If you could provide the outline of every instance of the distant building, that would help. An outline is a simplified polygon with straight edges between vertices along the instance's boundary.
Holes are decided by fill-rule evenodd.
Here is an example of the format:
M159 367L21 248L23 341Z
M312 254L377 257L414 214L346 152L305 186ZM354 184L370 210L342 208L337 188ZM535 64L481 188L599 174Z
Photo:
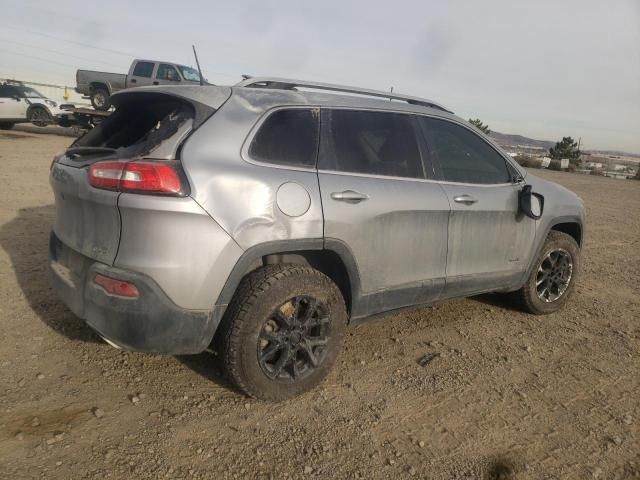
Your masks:
M590 161L591 162L586 162L585 167L588 169L601 169L603 168L603 164L602 163Z

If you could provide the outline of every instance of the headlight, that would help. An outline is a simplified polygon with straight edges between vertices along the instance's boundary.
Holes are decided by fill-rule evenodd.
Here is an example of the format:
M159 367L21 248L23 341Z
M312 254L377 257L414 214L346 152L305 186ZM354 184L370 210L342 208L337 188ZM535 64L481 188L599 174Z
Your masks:
M45 99L45 103L50 106L53 107L57 107L57 103L51 100L47 99Z

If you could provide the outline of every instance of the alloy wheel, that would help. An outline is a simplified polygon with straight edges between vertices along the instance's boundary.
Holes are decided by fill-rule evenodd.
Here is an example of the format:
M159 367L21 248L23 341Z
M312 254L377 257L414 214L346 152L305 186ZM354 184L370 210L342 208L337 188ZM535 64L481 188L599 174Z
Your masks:
M329 311L325 304L317 299L307 296L297 296L284 303L274 311L264 324L258 337L258 361L261 369L270 379L285 383L292 383L305 378L321 365L324 359L329 341Z
M570 255L565 249L555 249L548 253L543 259L539 266L536 278L536 291L539 299L547 303L553 302L559 299L566 291L572 279L573 267L573 263Z

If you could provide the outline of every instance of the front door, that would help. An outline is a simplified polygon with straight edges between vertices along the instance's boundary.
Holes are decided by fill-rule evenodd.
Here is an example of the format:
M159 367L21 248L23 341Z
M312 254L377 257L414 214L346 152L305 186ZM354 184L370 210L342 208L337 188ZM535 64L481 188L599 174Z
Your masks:
M445 277L449 205L446 195L438 183L429 179L423 167L415 117L408 114L372 111L337 109L322 109L322 134L318 168L324 219L324 234L326 243L340 242L350 250L358 268L361 285L362 300L357 311L351 312L354 318L405 306L431 302L441 294Z
M535 237L535 221L521 214L518 205L518 191L521 185L513 183L513 176L505 158L479 135L469 128L447 120L421 116L420 120L430 153L436 165L437 174L451 206L449 225L445 296L465 295L514 286L521 277L527 265L526 261Z
M181 80L177 70L173 65L161 63L158 66L156 74L156 80L155 84L166 85L175 85L180 84Z

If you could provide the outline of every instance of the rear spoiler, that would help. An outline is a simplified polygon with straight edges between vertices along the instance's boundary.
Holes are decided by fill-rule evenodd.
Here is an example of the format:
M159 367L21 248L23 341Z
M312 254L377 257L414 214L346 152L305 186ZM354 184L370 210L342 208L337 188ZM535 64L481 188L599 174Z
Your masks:
M201 86L194 85L190 86L160 86L140 87L129 89L119 91L111 96L112 103L117 109L120 104L131 101L153 101L155 96L160 95L171 96L189 102L195 110L194 129L199 127L214 111L218 109L229 99L232 91L230 87L224 87L208 85Z

